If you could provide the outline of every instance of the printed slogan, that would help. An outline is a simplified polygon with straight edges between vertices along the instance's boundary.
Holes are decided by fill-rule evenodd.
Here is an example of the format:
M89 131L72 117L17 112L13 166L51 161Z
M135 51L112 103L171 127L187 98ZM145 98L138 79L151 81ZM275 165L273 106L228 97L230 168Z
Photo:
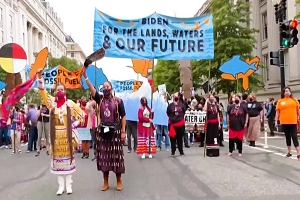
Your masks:
M214 59L214 49L213 28L212 15L208 15L192 18L182 19L165 16L155 13L149 17L136 20L124 20L113 18L101 12L96 9L95 13L94 34L94 51L102 47L106 49L106 56L111 57L127 58L150 59L166 59L170 60L191 59Z

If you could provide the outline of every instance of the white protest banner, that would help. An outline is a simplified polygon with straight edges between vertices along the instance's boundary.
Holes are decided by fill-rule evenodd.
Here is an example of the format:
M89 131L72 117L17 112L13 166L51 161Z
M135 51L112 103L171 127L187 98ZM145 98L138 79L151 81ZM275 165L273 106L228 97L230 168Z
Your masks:
M203 111L188 110L185 114L185 126L187 131L191 131L204 130L204 128L206 121L206 113L207 112Z
M88 128L77 128L76 131L77 129L78 136L78 140L82 141L85 140L91 140L91 138L90 129Z

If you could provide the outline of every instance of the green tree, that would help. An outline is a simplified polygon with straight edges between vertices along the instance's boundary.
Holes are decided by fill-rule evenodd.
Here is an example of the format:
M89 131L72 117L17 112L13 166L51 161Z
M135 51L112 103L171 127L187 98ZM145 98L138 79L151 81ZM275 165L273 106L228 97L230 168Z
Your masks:
M80 69L81 67L77 64L76 60L67 58L67 57L56 58L50 57L48 60L49 69L57 66L60 65L69 70L70 71L75 71ZM81 98L83 96L87 96L89 92L83 89L68 89L67 92L67 97L72 100L76 100Z
M300 11L295 17L295 19L299 19L300 17ZM300 0L296 0L296 5L300 6L298 5L300 5Z
M7 75L7 71L6 73L0 65L0 81L5 82L6 77Z
M237 91L237 85L241 85L241 80L236 81L232 81L220 79L221 75L219 68L224 62L230 59L235 55L240 55L244 58L251 58L251 54L254 47L255 41L254 34L257 30L250 29L249 25L250 23L250 4L245 2L244 0L237 0L235 5L228 1L220 0L212 0L211 13L213 15L214 35L214 46L215 48L213 60L202 60L193 62L193 79L197 82L203 82L209 79L207 78L213 79L213 86L218 93L221 92L230 95L231 92ZM260 89L256 86L262 85L262 79L257 73L249 78L250 89L254 91ZM242 92L240 89L238 92Z
M154 69L154 80L155 88L162 84L166 84L167 91L171 94L177 91L179 91L180 83L180 74L178 69L178 65L179 65L178 61L168 60L158 60L158 61Z
M35 89L31 89L26 93L25 97L26 99L26 103L31 103L35 104L40 105L42 101L41 98L41 96L39 95L37 90Z

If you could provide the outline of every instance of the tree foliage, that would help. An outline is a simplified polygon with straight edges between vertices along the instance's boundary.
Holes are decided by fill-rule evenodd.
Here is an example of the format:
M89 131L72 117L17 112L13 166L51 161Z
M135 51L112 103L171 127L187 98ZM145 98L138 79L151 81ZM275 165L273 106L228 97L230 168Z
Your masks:
M299 19L300 17L300 11L295 17L295 19ZM296 5L300 6L298 5L300 5L300 0L296 0Z
M70 71L75 71L81 68L77 63L76 60L67 58L67 57L56 58L50 57L48 60L49 69L55 67L59 65L63 66L65 68ZM70 99L75 100L79 99L83 96L87 96L89 92L83 89L67 89L67 97Z
M155 88L162 84L166 84L167 91L171 94L179 90L180 84L180 75L178 67L179 64L178 61L170 60L159 60L156 65L154 69L154 80Z
M220 0L212 0L211 14L213 15L214 35L214 60L207 60L193 61L193 79L197 82L205 82L209 77L214 80L213 86L218 93L221 92L229 95L232 92L237 91L237 85L241 85L241 81L232 81L220 79L221 75L219 68L224 62L229 60L235 55L240 55L244 58L251 58L251 54L255 43L254 33L258 31L249 28L250 20L250 5L242 0L237 0L235 5L228 1ZM250 76L249 80L250 90L258 90L258 85L262 85L261 78L258 74ZM239 89L238 92L242 92Z
M41 105L42 100L40 95L38 94L38 90L36 89L31 89L26 93L25 97L26 99L26 103L32 103L37 105Z
M6 77L7 73L7 71L6 73L0 65L0 81L5 82Z

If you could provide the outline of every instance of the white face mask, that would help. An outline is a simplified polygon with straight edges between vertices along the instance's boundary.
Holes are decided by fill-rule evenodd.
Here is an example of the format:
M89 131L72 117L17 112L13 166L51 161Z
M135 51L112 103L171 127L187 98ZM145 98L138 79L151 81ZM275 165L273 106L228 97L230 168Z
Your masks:
M291 92L289 91L288 91L284 93L286 94L284 95L291 96Z

